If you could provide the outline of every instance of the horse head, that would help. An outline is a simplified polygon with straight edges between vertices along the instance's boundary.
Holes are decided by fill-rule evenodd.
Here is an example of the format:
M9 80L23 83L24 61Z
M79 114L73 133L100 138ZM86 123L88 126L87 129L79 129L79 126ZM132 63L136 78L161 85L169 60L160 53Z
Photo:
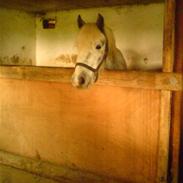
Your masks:
M79 15L77 20L78 26L80 30L76 39L76 46L78 53L74 72L72 78L72 82L73 86L80 88L87 88L91 85L97 81L99 72L101 71L104 66L104 62L106 58L108 45L107 44L107 38L105 34L104 25L104 20L103 16L99 14L96 23L87 23L82 19L80 15Z

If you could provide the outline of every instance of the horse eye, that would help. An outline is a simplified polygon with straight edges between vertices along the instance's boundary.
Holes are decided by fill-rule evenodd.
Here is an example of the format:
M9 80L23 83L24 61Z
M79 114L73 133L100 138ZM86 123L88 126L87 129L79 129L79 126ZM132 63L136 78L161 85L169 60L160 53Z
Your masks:
M101 45L97 45L96 48L97 49L101 49Z

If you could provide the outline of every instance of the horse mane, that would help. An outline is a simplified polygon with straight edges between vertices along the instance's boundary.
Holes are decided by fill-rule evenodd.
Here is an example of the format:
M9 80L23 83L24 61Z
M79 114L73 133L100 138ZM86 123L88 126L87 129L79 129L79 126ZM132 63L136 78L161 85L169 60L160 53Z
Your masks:
M126 64L124 60L124 58L122 54L116 46L115 38L113 32L110 28L105 26L104 29L105 35L107 39L108 43L108 51L105 63L105 66L104 67L108 69L115 69L120 70L124 68L126 68Z
M107 39L108 43L108 55L106 56L111 57L112 57L114 53L112 52L116 49L116 45L114 35L111 29L110 28L105 26L104 29L105 35Z

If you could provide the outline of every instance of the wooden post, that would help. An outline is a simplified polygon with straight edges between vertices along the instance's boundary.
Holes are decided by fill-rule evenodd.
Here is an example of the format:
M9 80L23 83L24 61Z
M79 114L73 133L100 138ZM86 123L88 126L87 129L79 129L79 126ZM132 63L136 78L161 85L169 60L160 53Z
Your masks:
M166 183L168 182L168 171L169 151L169 143L170 131L171 111L171 101L172 91L162 90L161 93L160 114L159 135L159 144L158 157L157 182ZM173 71L174 59L174 34L175 14L175 0L166 0L165 6L164 25L164 33L163 54L163 72L171 72Z
M169 172L171 176L172 182L172 183L183 182L183 132L181 135L181 131L183 131L183 91L178 91L180 92L173 92L172 111L171 136L170 147L171 151L170 158L170 165ZM176 16L175 37L175 64L174 71L183 74L183 1L181 0L176 0ZM180 180L178 180L179 178L180 176ZM181 138L182 135L182 140Z

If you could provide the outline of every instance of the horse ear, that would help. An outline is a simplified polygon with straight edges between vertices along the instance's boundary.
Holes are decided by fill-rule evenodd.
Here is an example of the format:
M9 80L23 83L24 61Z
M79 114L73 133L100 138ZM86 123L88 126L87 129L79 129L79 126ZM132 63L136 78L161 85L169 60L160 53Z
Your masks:
M85 23L83 19L82 19L80 15L78 15L77 21L79 29L80 28L85 24Z
M98 17L96 23L97 27L103 32L104 28L104 19L102 15L100 14L98 14Z

